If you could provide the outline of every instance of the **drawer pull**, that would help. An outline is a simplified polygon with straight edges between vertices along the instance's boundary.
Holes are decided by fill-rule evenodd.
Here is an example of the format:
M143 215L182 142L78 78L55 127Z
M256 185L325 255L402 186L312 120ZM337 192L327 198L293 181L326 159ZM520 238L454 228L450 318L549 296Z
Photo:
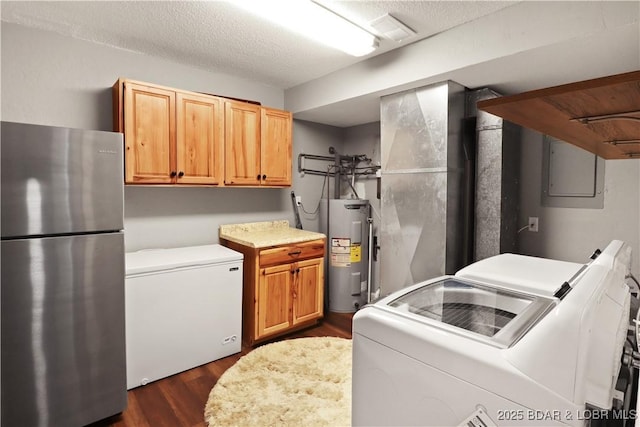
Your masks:
M238 271L239 269L239 267L232 267L228 270L231 271Z
M273 246L259 250L259 265L262 267L294 262L301 260L324 257L325 253L324 240L317 240L315 241L309 241Z

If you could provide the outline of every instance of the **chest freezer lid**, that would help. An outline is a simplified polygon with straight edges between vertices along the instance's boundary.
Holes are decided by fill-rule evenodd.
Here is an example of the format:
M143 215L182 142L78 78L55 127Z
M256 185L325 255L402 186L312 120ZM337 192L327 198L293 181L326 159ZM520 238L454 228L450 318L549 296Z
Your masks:
M216 244L214 245L209 245L163 249L152 249L126 253L125 257L126 273L127 276L136 274L163 271L186 267L204 266L209 265L243 260L243 254L239 253L221 245Z
M583 264L512 254L501 254L474 263L458 271L454 276L497 285L516 290L550 297L554 296L564 283L570 279L582 268Z

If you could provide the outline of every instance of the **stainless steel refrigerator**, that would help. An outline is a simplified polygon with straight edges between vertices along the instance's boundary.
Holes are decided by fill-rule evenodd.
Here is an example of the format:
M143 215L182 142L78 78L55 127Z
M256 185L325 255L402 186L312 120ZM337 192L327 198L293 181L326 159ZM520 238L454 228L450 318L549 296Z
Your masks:
M124 304L123 168L122 134L2 122L0 146L1 168L1 401L1 425L8 426L82 426L123 411L126 405L126 375Z

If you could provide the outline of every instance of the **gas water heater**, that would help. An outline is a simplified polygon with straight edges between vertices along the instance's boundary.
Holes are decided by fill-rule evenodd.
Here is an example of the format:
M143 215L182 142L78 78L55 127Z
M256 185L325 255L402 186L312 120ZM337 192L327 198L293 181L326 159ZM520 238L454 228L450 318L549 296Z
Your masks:
M321 203L320 218L321 231L327 236L326 255L326 283L325 292L328 296L328 307L330 311L346 313L354 312L360 307L367 303L369 269L369 227L370 209L368 200L330 199L327 208L327 199L323 199Z

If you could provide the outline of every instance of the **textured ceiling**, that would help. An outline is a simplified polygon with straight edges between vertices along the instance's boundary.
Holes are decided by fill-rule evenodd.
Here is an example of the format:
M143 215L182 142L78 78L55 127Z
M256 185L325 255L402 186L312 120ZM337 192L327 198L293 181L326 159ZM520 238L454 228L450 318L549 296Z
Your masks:
M0 3L2 21L48 30L82 39L163 58L205 69L215 70L286 89L322 76L360 61L430 36L501 9L517 2L485 1L354 1L318 0L317 2L371 31L368 22L388 12L416 32L416 36L401 43L381 39L380 48L368 56L357 58L318 44L274 25L223 1L124 1L120 2L106 1L4 1Z

